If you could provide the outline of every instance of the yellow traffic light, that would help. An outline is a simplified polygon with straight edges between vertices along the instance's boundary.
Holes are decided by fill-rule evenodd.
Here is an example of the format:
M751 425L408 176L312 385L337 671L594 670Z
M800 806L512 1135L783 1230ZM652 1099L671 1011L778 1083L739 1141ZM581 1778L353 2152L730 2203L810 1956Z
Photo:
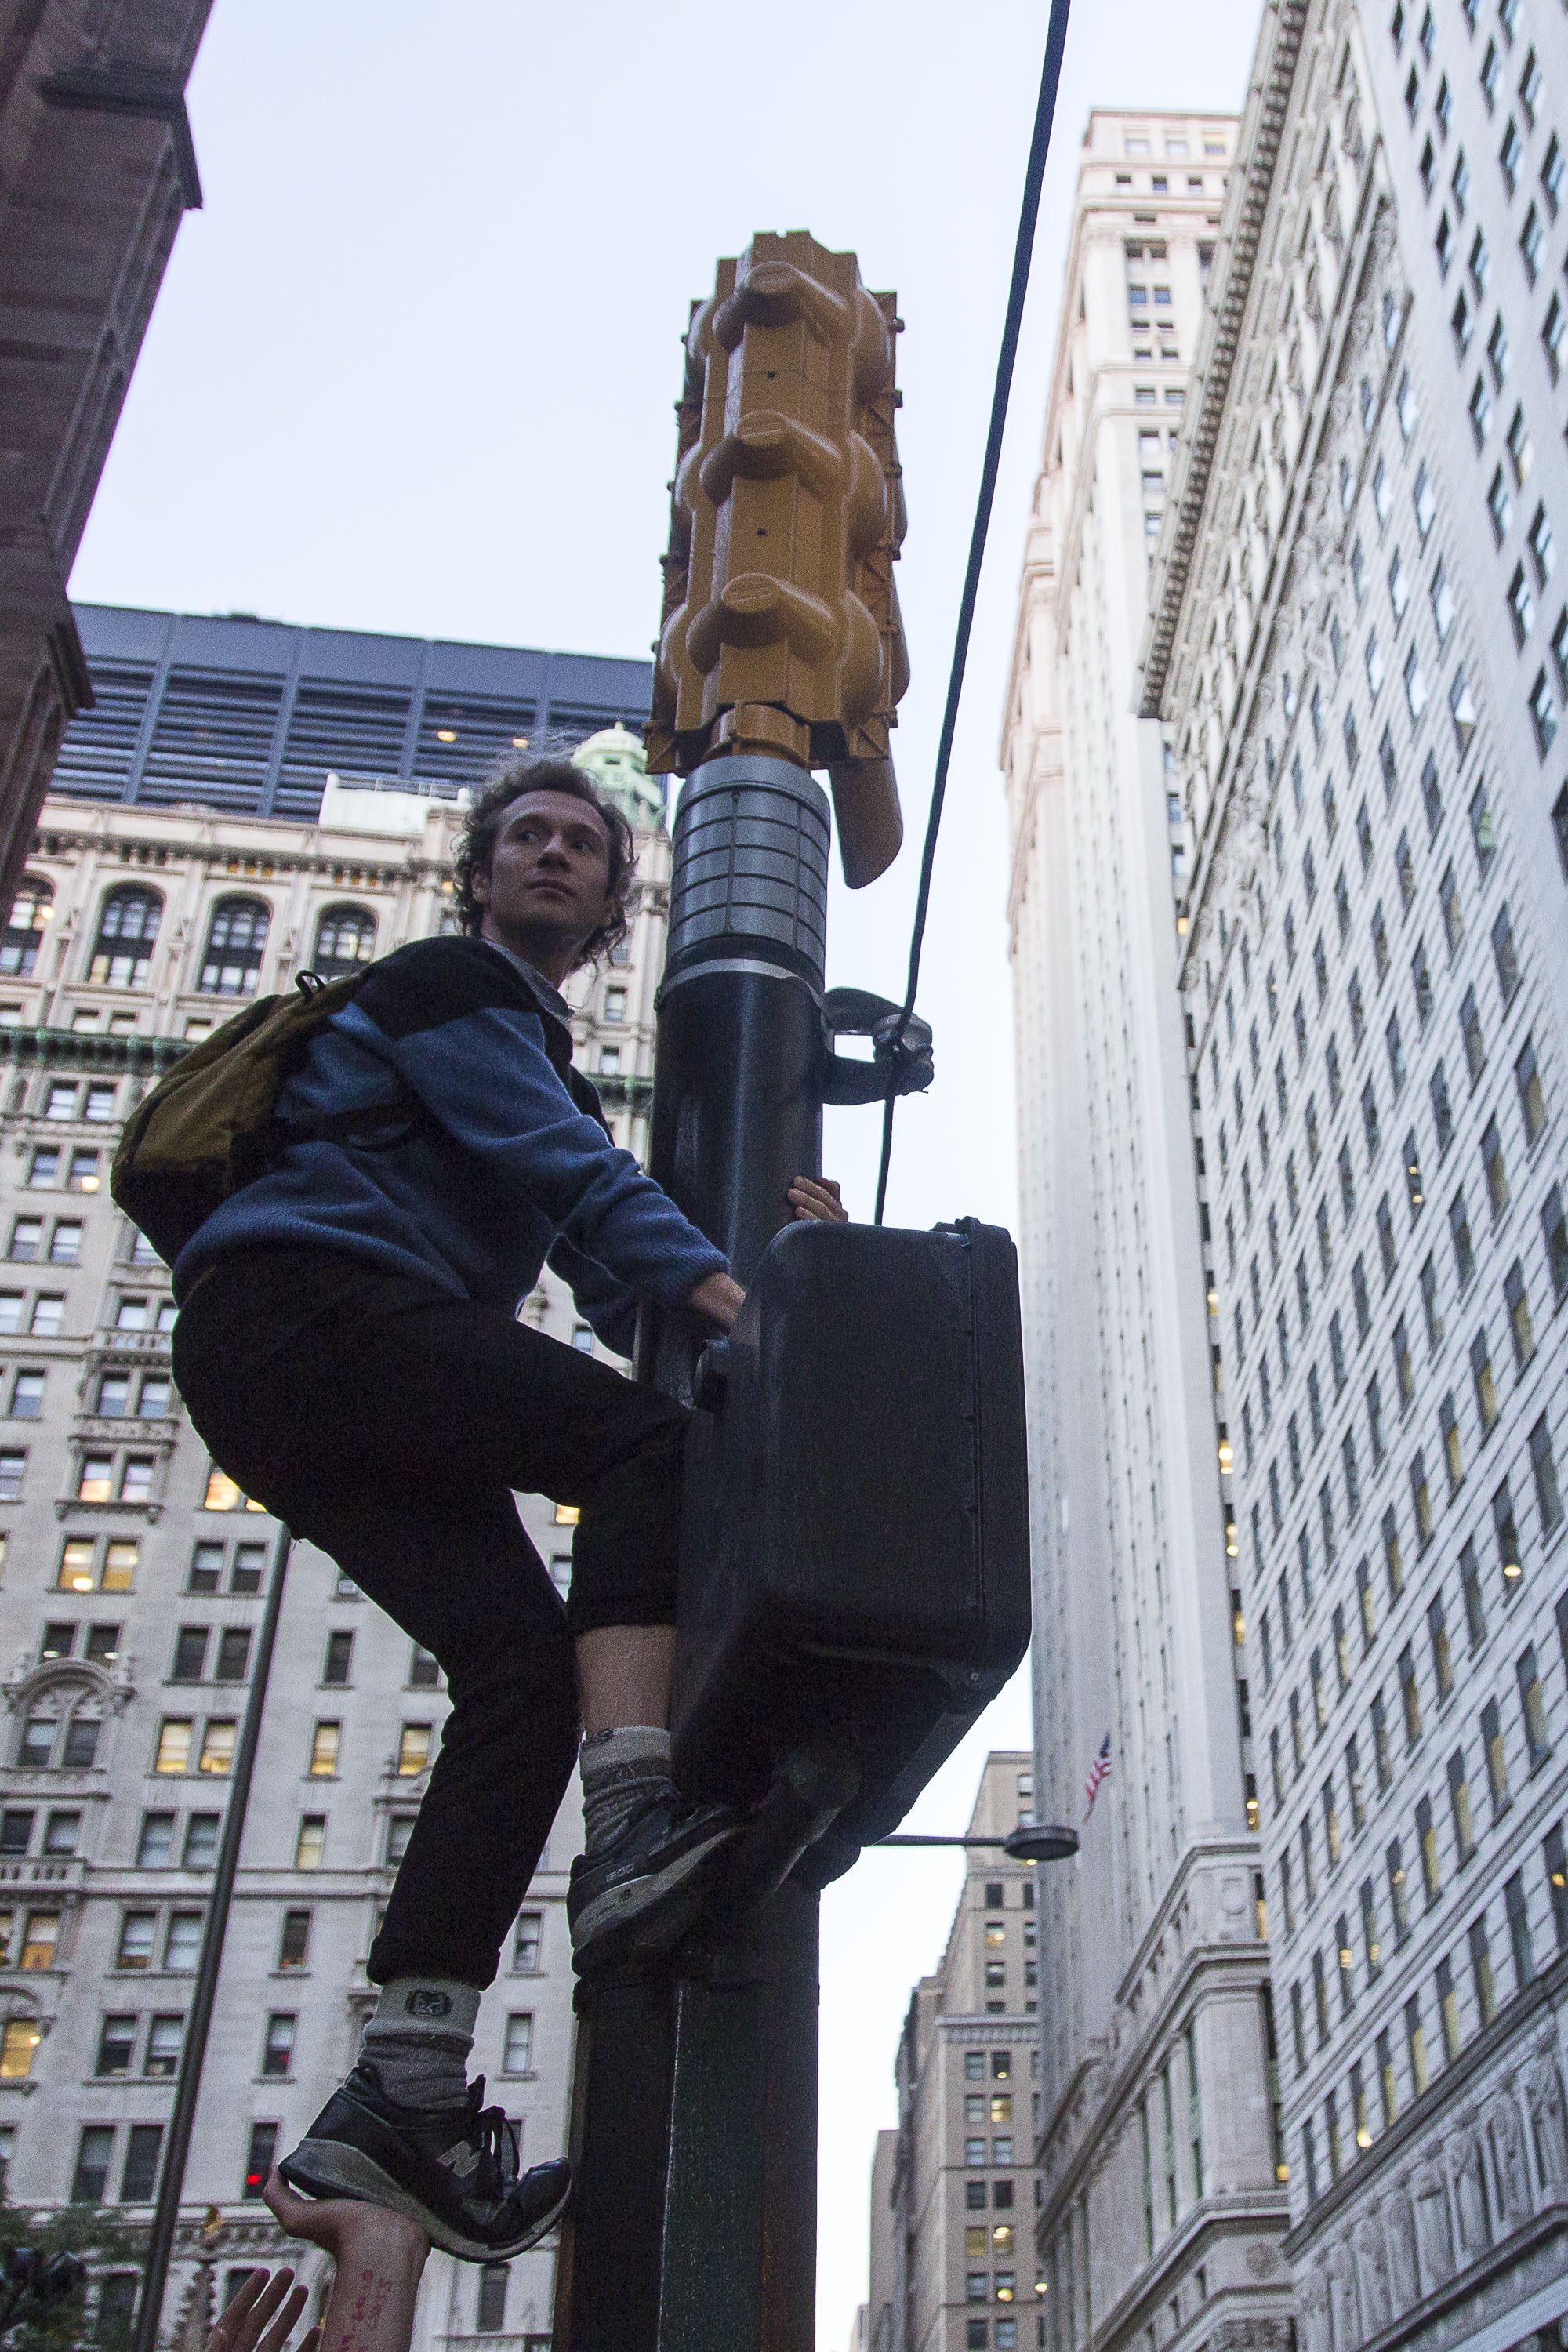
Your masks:
M880 874L897 853L902 831L889 738L910 675L892 571L907 521L894 433L896 298L866 291L854 254L831 254L804 232L758 236L742 257L720 262L713 298L694 307L688 335L663 609L648 738L649 769L687 773L720 751L761 750L830 772L846 878L856 887Z

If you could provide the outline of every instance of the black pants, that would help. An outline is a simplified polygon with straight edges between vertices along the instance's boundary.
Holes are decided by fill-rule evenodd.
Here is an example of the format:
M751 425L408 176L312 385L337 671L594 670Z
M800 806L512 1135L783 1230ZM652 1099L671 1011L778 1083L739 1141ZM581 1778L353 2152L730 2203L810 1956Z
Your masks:
M331 1251L274 1249L235 1254L195 1286L178 1319L173 1344L174 1378L193 1421L221 1467L294 1532L319 1546L443 1666L453 1703L436 1763L368 1967L374 1982L425 1971L487 1986L570 1779L579 1734L572 1635L596 1627L673 1622L685 1409L510 1318ZM579 1506L570 1601L564 1607L518 1518L513 1489Z

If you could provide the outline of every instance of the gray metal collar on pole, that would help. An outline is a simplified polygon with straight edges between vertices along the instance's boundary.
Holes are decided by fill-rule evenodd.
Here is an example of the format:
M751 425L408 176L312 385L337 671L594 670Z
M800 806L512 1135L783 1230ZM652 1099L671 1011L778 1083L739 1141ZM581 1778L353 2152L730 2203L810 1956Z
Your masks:
M167 2139L133 2341L133 2352L156 2352L163 2298L178 2221L190 2142L237 1866L292 1537L283 1527L278 1541L225 1819Z

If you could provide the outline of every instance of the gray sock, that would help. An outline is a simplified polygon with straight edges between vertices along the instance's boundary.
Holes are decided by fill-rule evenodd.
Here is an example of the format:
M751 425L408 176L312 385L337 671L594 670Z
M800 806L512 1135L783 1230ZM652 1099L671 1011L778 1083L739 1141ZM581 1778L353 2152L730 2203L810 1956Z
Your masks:
M649 1792L669 1785L671 1777L671 1746L668 1729L651 1727L625 1727L585 1736L580 1753L586 1852L599 1853L614 1841Z
M382 1987L376 2008L364 2027L361 2054L375 2063L386 2095L398 2104L428 2110L459 2107L468 2096L466 2067L480 1999L478 1988L434 1976L396 1979Z

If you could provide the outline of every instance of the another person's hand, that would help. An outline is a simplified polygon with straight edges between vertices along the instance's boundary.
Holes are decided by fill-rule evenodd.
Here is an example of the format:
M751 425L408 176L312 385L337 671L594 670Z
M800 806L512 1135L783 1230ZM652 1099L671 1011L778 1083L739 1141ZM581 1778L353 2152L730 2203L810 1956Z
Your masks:
M847 1213L841 1201L839 1182L834 1179L797 1177L793 1180L786 1195L797 1221L848 1222Z
M429 2251L429 2239L415 2221L384 2208L353 2199L307 2199L291 2190L275 2166L263 2189L264 2200L288 2235L311 2242L329 2253L340 2266L349 2262L412 2262L421 2267ZM231 2347L224 2352L248 2352L248 2347Z
M306 2309L310 2295L307 2288L294 2284L294 2272L286 2266L273 2274L263 2268L251 2272L217 2320L209 2337L207 2352L283 2352L290 2334ZM298 2352L318 2352L321 2329L312 2326L301 2341Z

